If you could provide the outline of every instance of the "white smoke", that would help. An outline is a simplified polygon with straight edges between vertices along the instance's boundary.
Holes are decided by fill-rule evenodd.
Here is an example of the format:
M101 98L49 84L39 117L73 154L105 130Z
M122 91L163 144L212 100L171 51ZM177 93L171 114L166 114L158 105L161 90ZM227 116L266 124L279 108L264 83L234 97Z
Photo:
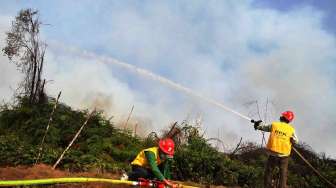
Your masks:
M126 4L115 7L111 6L111 11L93 20L99 25L99 37L79 38L83 32L82 25L70 24L65 22L63 26L74 32L78 29L78 36L73 36L72 40L89 45L93 44L103 49L106 57L116 59L161 75L204 96L214 99L228 107L252 118L258 118L255 107L248 107L243 104L257 100L261 103L260 108L264 110L266 98L270 101L268 121L277 120L280 112L289 109L295 112L296 118L293 123L301 140L307 142L317 151L322 151L336 157L336 143L334 137L336 118L335 101L335 82L330 73L336 59L336 47L335 36L325 31L322 25L323 13L311 7L301 7L288 12L280 12L269 9L256 8L251 5L252 1L203 2L182 2L176 7L164 2L144 3L141 10ZM59 89L63 92L61 100L75 107L82 108L97 106L106 110L108 115L114 115L115 121L125 121L133 104L135 106L133 115L151 123L149 129L158 130L176 120L182 120L190 114L202 113L204 118L204 127L209 137L220 137L227 145L234 146L242 136L246 140L261 141L261 136L253 130L249 122L231 113L175 91L167 87L112 65L98 63L102 61L100 54L94 54L96 58L87 58L87 54L73 53L68 42L59 40L60 45L55 45L51 38L46 41L51 44L47 50L47 63L45 75L50 81L47 86L49 94L57 95ZM89 32L96 31L90 24L89 19L82 23ZM96 3L96 9L104 12L106 5ZM14 76L7 76L6 84L13 83ZM1 94L8 91L1 90Z
M1 94L0 102L4 102L3 101L7 102L11 99L12 99L16 89L17 89L17 84L20 82L21 76L16 69L16 67L13 63L9 63L9 62L8 58L3 55L1 50L0 60L0 96ZM6 32L8 31L10 24L11 17L7 16L1 16L0 14L0 47L1 49L6 46L5 45Z

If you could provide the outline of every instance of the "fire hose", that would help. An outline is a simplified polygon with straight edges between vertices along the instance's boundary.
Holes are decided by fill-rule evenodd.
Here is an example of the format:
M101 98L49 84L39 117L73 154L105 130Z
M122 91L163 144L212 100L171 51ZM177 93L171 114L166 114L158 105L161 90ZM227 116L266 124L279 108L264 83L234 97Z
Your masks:
M299 152L294 146L293 149L296 153L310 168L323 180L329 185L334 188L336 188L336 186L326 178L316 169L315 169L309 161L303 157L304 156L300 153Z
M69 177L65 178L55 178L41 179L19 180L1 180L0 183L0 187L12 187L21 186L42 185L60 184L71 183L106 183L118 185L126 185L133 186L148 187L163 188L167 188L167 187L163 182L159 181L150 180L144 179L139 179L139 181L138 181L116 180L103 178L97 178L77 177ZM179 188L199 188L197 187L179 184L176 186Z
M310 167L313 171L314 172L325 182L330 186L334 188L336 188L336 185L335 185L320 173L308 160L304 158L304 157L298 150L293 147L292 148L297 155ZM225 109L226 107L227 111L230 111L239 116L251 122L252 120L252 118L250 118L239 113L239 112L231 110L231 109L225 106Z
M91 58L96 58L102 62L111 63L133 71L137 73L138 74L143 75L166 85L167 85L176 90L181 91L191 96L202 99L210 104L214 105L221 108L249 121L253 120L252 119L236 111L235 111L221 103L218 102L212 99L196 93L191 89L170 80L161 76L155 74L151 72L141 68L136 67L136 66L125 63L108 57L102 56L98 56L93 53L87 52L84 53L86 54L81 54ZM298 151L293 148L294 151L299 155L302 160L306 162L309 167L315 172L319 172L298 152ZM335 185L331 184L328 180L319 173L317 173L321 178L333 187L335 187ZM74 51L78 53L78 51L74 50Z

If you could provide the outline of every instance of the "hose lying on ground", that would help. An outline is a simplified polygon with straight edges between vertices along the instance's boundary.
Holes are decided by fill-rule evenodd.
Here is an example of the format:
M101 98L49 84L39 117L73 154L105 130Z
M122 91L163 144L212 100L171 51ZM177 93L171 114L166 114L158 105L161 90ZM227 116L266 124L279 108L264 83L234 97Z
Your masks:
M45 185L52 184L71 183L78 183L97 182L107 183L116 184L135 185L136 185L137 182L121 180L116 180L100 178L91 178L79 177L76 177L72 178L57 178L41 179L21 180L1 180L0 182L0 186L18 186L37 185Z
M57 178L41 179L21 180L1 180L0 183L0 187L11 187L20 186L41 185L61 184L68 183L86 183L93 182L100 183L121 184L135 186L143 186L152 187L156 185L154 184L149 183L144 184L144 182L121 180L117 180L101 178L97 178L77 177L70 177L68 178ZM196 187L183 185L179 184L178 187L181 188L198 188Z

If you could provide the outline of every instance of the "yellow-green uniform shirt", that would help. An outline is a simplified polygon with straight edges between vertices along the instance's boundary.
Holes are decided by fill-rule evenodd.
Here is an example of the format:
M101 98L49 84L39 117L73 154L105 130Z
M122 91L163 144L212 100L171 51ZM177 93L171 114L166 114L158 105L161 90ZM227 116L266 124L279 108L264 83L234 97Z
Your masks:
M132 162L131 164L151 169L155 177L162 181L164 179L170 179L171 177L170 169L171 167L171 159L161 160L160 157L159 152L159 148L157 147L151 147L153 148L148 148L141 151ZM163 173L159 170L159 165L163 165Z
M289 156L290 154L291 148L291 144L290 139L292 139L296 144L298 141L298 139L295 133L295 129L289 124L282 122L273 122L269 125L260 125L256 128L259 130L270 132L270 134L267 145L268 153L274 156L282 157Z

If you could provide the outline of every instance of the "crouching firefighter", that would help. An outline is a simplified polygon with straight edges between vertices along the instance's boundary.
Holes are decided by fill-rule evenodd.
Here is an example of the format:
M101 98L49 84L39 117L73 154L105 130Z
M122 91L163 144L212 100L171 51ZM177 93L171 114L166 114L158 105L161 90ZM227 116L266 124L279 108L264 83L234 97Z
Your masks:
M280 122L273 122L269 125L264 125L261 120L256 121L251 119L251 121L254 125L255 130L260 130L270 132L270 137L269 135L267 146L266 146L269 157L267 161L264 176L264 188L272 188L272 172L275 167L279 167L280 171L280 188L287 188L287 181L288 165L289 157L291 152L292 144L296 144L298 141L297 137L295 133L295 130L292 125L288 124L294 119L294 113L290 111L286 111L281 114Z
M174 147L175 145L173 140L169 138L159 140L158 147L153 147L142 150L131 163L132 171L128 175L128 179L134 181L138 180L140 178L148 179L153 180L151 179L156 179L163 182L168 186L173 187L177 187L177 185L168 180L171 178L170 170L173 157L174 153Z

